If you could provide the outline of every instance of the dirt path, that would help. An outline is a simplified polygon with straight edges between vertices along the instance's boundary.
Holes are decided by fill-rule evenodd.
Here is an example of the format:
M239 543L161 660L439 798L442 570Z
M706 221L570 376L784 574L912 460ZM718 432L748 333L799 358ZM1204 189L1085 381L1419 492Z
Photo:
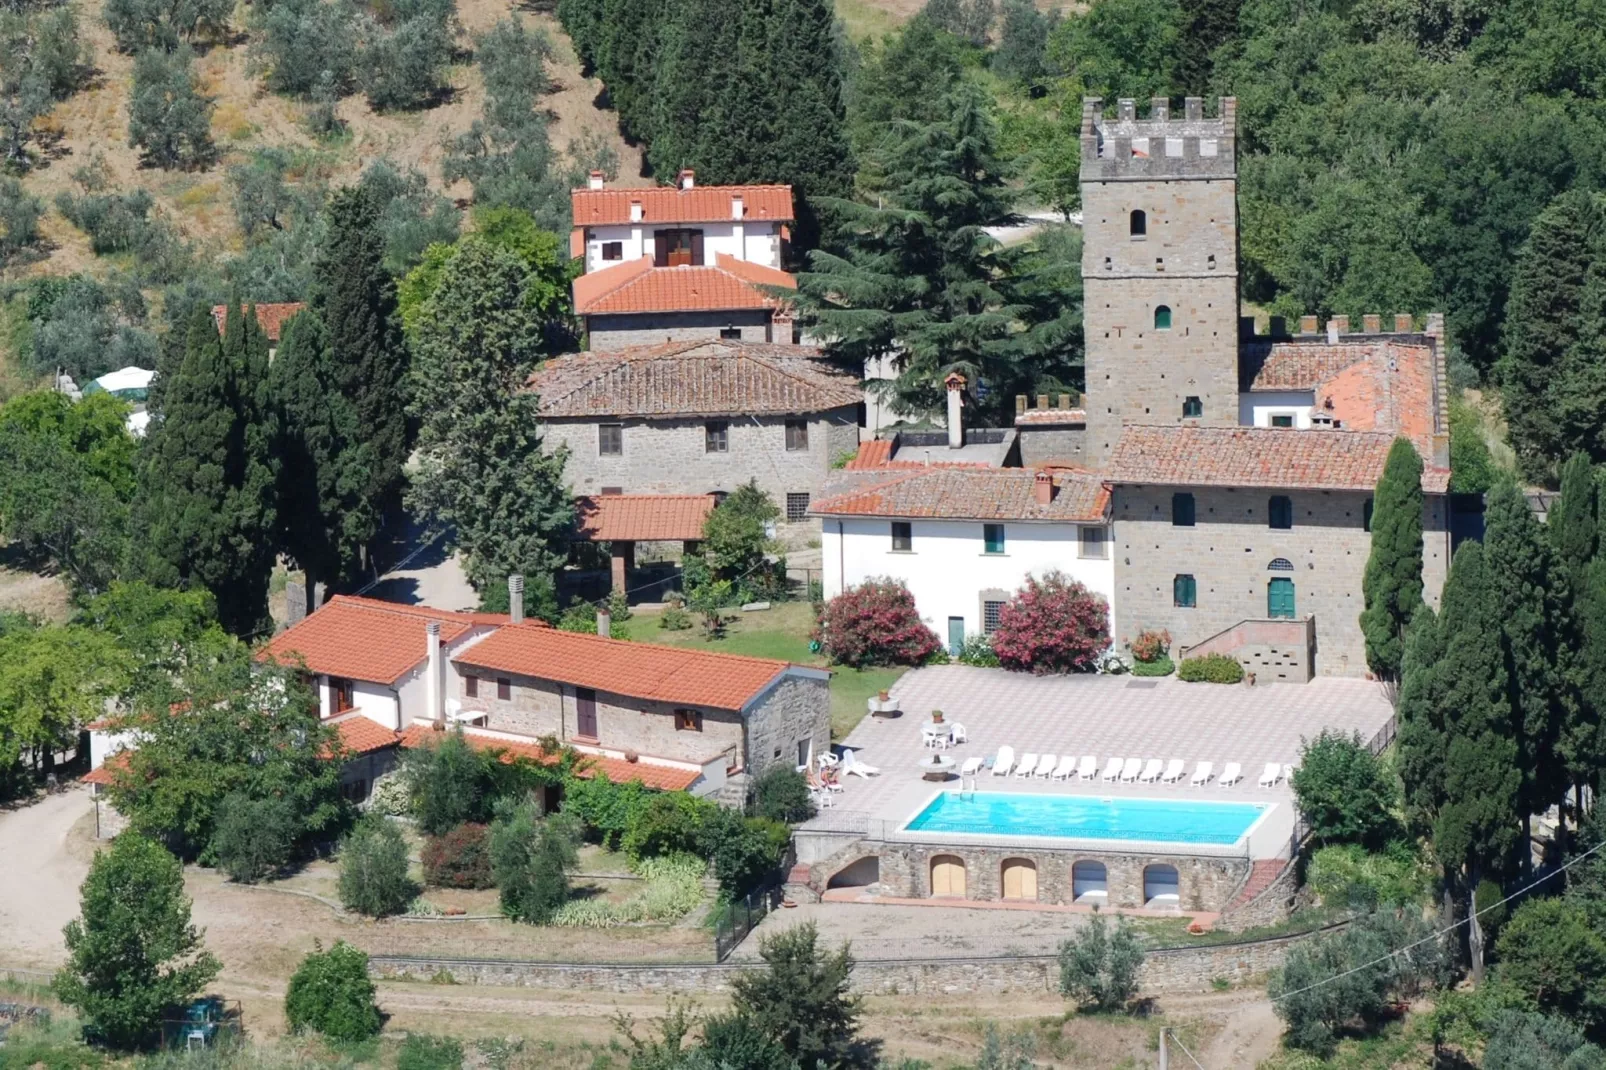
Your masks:
M1214 1018L1222 1024L1220 1030L1195 1054L1206 1070L1222 1068L1253 1068L1272 1056L1278 1050L1284 1026L1276 1015L1271 1002L1262 990L1243 990L1231 994L1160 1000L1165 1013L1200 1013ZM1173 1065L1191 1065L1185 1055L1173 1060Z
M60 963L65 953L61 929L78 913L79 887L87 870L87 861L67 843L74 825L85 817L89 804L88 789L79 787L49 797L35 804L0 813L0 859L4 860L4 878L0 878L0 964L30 967L53 967Z

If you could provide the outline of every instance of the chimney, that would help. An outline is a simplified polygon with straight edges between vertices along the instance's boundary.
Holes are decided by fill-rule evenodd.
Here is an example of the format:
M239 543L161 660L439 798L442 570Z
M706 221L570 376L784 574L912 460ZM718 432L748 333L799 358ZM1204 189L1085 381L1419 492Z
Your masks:
M597 635L604 638L610 637L611 633L611 616L609 610L605 607L599 607L596 620L597 631Z
M1301 334L1308 335L1316 334L1318 330L1318 318L1313 315L1301 316L1299 329Z
M520 574L511 574L508 578L509 613L510 623L518 624L524 620L524 577Z
M590 170L588 180L588 187L592 190L600 190L604 188L605 182L605 176L603 171L599 170Z
M1027 410L1027 404L1028 400L1026 395L1015 395L1015 410L1017 415L1024 414Z
M1414 329L1413 315L1407 313L1395 314L1394 321L1394 329L1396 333L1412 333Z
M734 196L731 200L731 216L733 220L741 220L745 218L745 211L743 198L740 196Z
M690 190L694 188L695 184L695 172L691 169L682 169L677 176L677 183L680 190Z
M438 724L442 722L442 685L443 681L442 662L441 628L439 622L429 621L426 626L427 663L426 672L426 717L432 722Z
M1051 504L1054 496L1054 487L1052 474L1046 470L1040 470L1035 473L1033 490L1035 502L1043 507Z
M954 450L964 445L964 433L962 419L962 392L966 381L964 377L957 373L951 373L944 379L947 392L947 426L949 447Z
M638 222L643 220L643 209L641 201L632 199L630 207L630 218L632 222Z

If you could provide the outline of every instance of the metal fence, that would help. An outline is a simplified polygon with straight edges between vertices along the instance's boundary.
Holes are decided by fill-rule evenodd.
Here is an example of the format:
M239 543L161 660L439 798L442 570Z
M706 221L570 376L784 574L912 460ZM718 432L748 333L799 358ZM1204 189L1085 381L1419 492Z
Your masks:
M782 881L779 874L774 874L765 884L742 899L726 905L717 919L715 929L715 961L722 964L752 930L773 910L779 907L782 897Z

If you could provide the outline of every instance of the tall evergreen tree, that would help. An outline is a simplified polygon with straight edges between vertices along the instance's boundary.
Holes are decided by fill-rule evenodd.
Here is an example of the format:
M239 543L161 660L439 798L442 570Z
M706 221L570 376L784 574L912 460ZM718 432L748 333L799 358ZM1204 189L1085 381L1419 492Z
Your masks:
M325 244L314 266L315 283L307 307L288 324L270 378L280 432L282 533L287 552L307 574L308 584L323 583L336 588L352 584L362 573L367 554L388 512L398 505L407 450L406 397L406 350L401 336L394 285L383 265L384 243L371 191L359 186L337 192L328 207Z
M147 442L136 514L135 572L161 586L200 586L213 593L220 623L235 636L262 634L268 627L267 588L274 555L276 518L274 425L267 397L267 343L253 309L233 303L229 306L222 337L208 309L197 306L188 327L184 360L164 390L162 413Z
M1214 71L1213 54L1218 48L1237 37L1240 0L1182 0L1182 32L1178 39L1178 51L1175 65L1176 89L1185 95L1206 96L1211 90Z
M1574 687L1562 730L1560 747L1571 782L1576 786L1592 786L1597 782L1604 760L1601 714L1606 708L1605 677L1597 671L1597 661L1605 669L1606 642L1605 589L1597 585L1606 575L1594 568L1601 542L1598 475L1585 453L1573 453L1562 467L1560 496L1547 516L1546 533L1554 547L1557 560L1567 579L1567 605L1568 643Z
M1521 751L1523 821L1562 799L1567 781L1565 765L1559 744L1576 697L1571 686L1573 633L1568 614L1568 579L1558 562L1545 529L1537 521L1517 485L1507 479L1488 495L1484 544L1489 581L1498 612L1502 659L1509 670L1507 699Z
M1536 218L1514 266L1507 309L1504 353L1495 367L1503 388L1502 401L1512 441L1526 476L1542 478L1564 457L1563 428L1558 418L1556 397L1567 357L1581 338L1586 285L1603 220L1600 198L1584 190L1570 190L1557 196Z
M1589 786L1597 798L1606 783L1606 706L1606 554L1598 554L1586 567L1578 596L1574 602L1579 639L1578 684L1579 694L1578 713L1569 720L1568 736L1565 742L1569 764L1575 783Z
M1414 835L1430 838L1446 797L1445 783L1447 734L1445 721L1444 680L1440 667L1444 654L1441 620L1424 604L1407 627L1400 672L1396 741L1399 774L1404 787L1406 824Z
M1511 705L1511 682L1502 646L1501 601L1494 572L1486 564L1482 545L1469 540L1457 550L1444 592L1441 618L1443 647L1438 673L1442 688L1440 714L1444 727L1443 798L1433 827L1433 849L1469 912L1473 916L1472 897L1481 880L1510 872L1523 841L1521 815L1524 782L1522 749L1515 728L1518 719ZM1475 915L1471 925L1474 970L1481 973L1483 940Z
M1393 443L1373 498L1370 554L1363 576L1364 607L1360 619L1370 669L1386 681L1399 679L1405 629L1422 605L1423 573L1423 520L1422 461L1411 442L1402 436Z
M469 578L480 590L509 573L547 576L563 563L574 518L572 499L563 481L564 452L544 453L538 435L537 398L521 390L542 351L541 320L527 301L529 266L513 253L469 237L443 269L437 286L422 308L416 333L413 411L420 421L418 473L408 499L436 524L452 532L456 545L466 553Z
M1560 496L1547 516L1546 525L1559 562L1575 585L1581 580L1584 570L1595 555L1600 535L1599 524L1598 481L1588 456L1575 451L1561 468Z

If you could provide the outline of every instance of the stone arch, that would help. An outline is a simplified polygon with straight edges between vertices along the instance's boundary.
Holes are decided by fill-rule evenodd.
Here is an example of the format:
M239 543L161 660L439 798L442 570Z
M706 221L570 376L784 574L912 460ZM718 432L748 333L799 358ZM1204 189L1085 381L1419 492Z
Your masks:
M930 858L930 893L932 897L945 897L966 898L967 893L966 880L966 865L961 857L951 854L936 854Z
M1000 865L1000 889L1002 899L1017 901L1036 901L1038 897L1037 877L1038 871L1036 862L1027 858L1005 858Z
M1164 863L1155 863L1145 866L1143 872L1143 902L1146 907L1156 908L1175 907L1180 906L1179 873L1176 866Z
M1104 904L1108 902L1108 873L1106 865L1102 862L1094 860L1077 860L1072 867L1072 889L1073 901L1079 903Z
M839 869L828 878L826 884L826 889L856 887L867 887L880 882L880 858L876 855L867 855L857 859Z

